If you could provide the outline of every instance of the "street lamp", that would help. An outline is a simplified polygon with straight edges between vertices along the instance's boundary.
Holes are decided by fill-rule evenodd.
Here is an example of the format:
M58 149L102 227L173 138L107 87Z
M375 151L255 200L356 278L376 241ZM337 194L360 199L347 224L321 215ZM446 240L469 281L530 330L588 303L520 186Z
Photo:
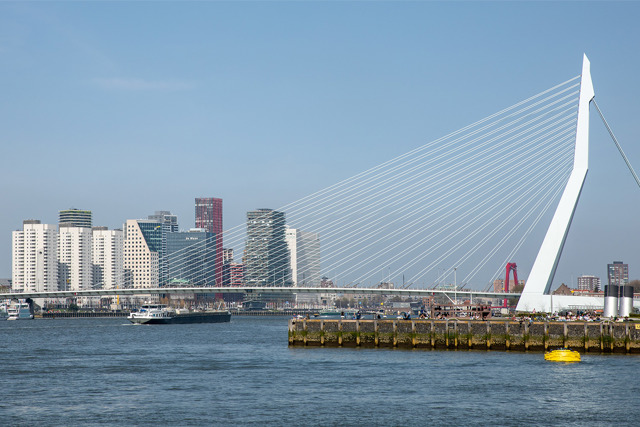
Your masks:
M457 267L454 267L454 312L456 319L457 317Z

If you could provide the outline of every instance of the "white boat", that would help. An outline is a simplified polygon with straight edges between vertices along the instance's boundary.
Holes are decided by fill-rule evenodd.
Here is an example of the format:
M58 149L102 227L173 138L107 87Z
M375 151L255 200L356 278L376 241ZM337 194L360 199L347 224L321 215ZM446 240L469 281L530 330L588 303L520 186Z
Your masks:
M8 317L7 309L10 303L8 302L1 302L0 305L0 320L6 320Z
M7 309L7 320L16 320L33 319L34 317L31 312L30 305L24 300L20 300L16 301L12 301Z
M130 312L128 320L135 324L175 324L198 323L214 323L229 322L231 316L230 312L226 310L198 311L190 312L186 310L178 312L171 310L165 305L159 304L146 304L141 306L139 310Z

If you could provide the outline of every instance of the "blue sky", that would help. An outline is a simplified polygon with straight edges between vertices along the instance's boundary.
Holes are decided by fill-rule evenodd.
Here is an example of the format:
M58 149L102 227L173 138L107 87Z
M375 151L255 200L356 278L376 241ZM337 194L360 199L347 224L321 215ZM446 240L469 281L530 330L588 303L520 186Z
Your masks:
M58 210L74 207L93 210L94 224L118 228L127 218L142 218L158 210L172 210L184 229L193 226L193 197L211 196L224 198L225 229L243 223L246 210L281 206L444 135L580 73L583 51L590 57L597 100L632 163L640 170L639 128L640 4L633 2L0 2L0 117L3 158L0 221L4 243L0 244L0 277L11 277L11 232L29 217L56 224ZM591 138L591 169L555 281L573 282L579 274L605 275L606 263L619 259L630 264L631 277L640 277L637 210L640 205L640 192L592 109Z

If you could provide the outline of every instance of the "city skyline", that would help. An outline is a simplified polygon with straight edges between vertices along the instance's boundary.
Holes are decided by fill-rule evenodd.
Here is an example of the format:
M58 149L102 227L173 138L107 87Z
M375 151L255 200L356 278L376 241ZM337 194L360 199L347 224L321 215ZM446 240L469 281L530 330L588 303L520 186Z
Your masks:
M140 28L137 24L149 9L144 4L0 4L0 58L5 66L0 75L11 82L0 105L5 118L4 146L10 162L3 170L5 208L0 216L5 230L0 252L0 277L11 277L11 232L20 228L24 219L32 218L56 225L58 212L74 206L94 211L93 223L119 229L126 218L141 218L157 209L167 209L185 220L192 216L193 196L213 194L225 200L225 222L231 227L244 224L244 213L263 205L275 209L443 135L578 73L583 51L591 58L596 98L633 165L640 166L640 147L636 147L639 88L632 82L640 61L635 51L640 35L634 20L640 6L626 3L428 4L250 4L154 5L159 20ZM554 283L573 283L582 273L605 277L604 265L617 258L636 265L639 255L630 238L640 231L633 213L639 204L638 190L595 114L591 124L591 167ZM105 16L122 28L117 36L99 21ZM158 186L163 174L174 171L181 175ZM160 36L168 25L175 29L174 38ZM33 169L26 171L18 159L30 159ZM215 180L205 179L211 166L216 167ZM546 33L538 35L541 21Z

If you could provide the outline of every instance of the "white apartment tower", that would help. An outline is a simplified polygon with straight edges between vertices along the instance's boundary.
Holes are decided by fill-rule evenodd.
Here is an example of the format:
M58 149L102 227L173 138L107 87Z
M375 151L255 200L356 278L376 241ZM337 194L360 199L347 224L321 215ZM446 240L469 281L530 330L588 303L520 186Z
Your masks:
M320 268L320 241L317 233L307 232L297 229L286 227L285 238L289 250L291 275L294 287L308 287L319 286L321 281ZM317 295L309 294L297 294L297 303L316 303L318 298Z
M162 224L151 220L127 220L124 229L123 261L124 273L124 283L125 287L141 288L153 288L159 286L159 267L160 255L162 248Z
M92 232L92 252L93 274L93 286L96 288L111 289L122 288L124 283L123 278L124 274L123 259L123 246L124 242L122 230L110 230L105 227L93 227Z
M59 289L75 291L91 289L93 284L92 236L92 228L71 226L67 224L59 224L58 248L59 270Z
M41 224L39 220L24 220L23 229L12 232L12 288L17 291L37 292L58 291L58 256L57 249L58 235L56 225Z

